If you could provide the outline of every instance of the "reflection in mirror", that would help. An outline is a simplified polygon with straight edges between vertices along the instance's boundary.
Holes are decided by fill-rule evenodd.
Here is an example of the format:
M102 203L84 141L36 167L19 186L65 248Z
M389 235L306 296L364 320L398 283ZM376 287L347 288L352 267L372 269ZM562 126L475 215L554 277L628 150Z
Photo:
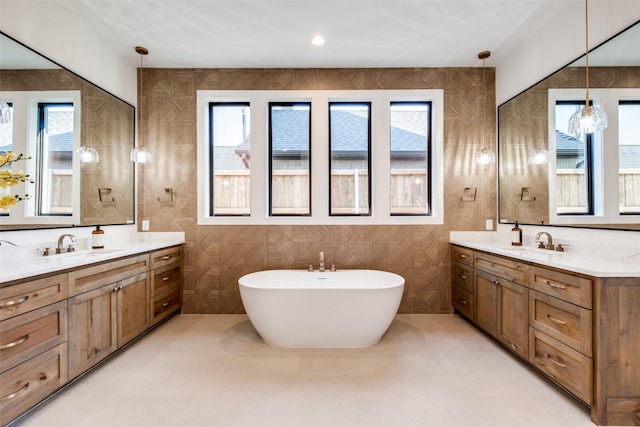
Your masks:
M0 125L0 152L11 151L24 154L27 159L9 166L29 174L34 183L22 183L2 190L11 194L29 194L29 198L0 212L0 230L99 225L134 223L134 165L128 157L134 142L134 107L46 58L0 32L0 97L12 108L11 122ZM99 163L86 163L74 158L73 153L82 146L94 148L99 156Z
M609 127L603 132L587 137L569 135L566 129L568 118L575 109L575 104L584 105L584 56L556 72L498 107L499 167L499 219L501 223L515 223L538 225L553 225L640 230L640 52L637 48L640 43L640 21L592 51L589 55L589 80L591 100L603 106L609 115ZM533 162L535 150L548 150L548 162Z

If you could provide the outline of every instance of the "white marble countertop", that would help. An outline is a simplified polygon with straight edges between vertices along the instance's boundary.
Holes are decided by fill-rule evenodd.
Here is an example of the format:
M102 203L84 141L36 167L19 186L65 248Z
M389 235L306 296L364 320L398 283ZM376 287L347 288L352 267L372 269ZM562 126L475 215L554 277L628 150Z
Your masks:
M544 249L538 249L532 242L523 246L512 246L509 240L510 236L503 233L491 232L450 232L450 243L456 244L474 249L490 252L520 260L571 271L597 277L638 277L638 285L640 285L640 249L633 247L616 247L571 241L567 252L560 252Z
M0 261L0 287L3 283L43 274L53 273L104 261L150 251L184 243L184 232L148 232L146 233L135 233L127 238L118 240L106 245L104 249L91 249L79 250L74 253L64 253L59 255L41 256L33 256L13 259L5 254Z

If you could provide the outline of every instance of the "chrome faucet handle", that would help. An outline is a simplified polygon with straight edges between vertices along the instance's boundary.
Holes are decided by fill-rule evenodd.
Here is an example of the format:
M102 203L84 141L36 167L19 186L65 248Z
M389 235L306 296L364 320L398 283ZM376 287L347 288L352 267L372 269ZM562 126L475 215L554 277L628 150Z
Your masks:
M566 246L570 246L569 244L565 244L559 243L556 248L555 250L559 252L564 252Z
M536 240L537 243L538 241L538 248L540 249L544 249L545 247L544 243L540 240Z

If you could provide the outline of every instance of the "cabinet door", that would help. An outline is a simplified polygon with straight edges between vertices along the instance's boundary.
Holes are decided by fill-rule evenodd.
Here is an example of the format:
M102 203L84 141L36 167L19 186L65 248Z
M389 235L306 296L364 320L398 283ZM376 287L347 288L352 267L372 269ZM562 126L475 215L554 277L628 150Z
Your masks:
M497 327L497 313L498 291L498 282L495 276L480 271L476 271L475 313L475 320L476 324L492 335L496 337Z
M115 351L117 343L116 336L116 293L118 284L103 287L74 297L69 300L68 314L69 328L69 378L74 378L99 362Z
M498 329L497 338L513 351L517 354L526 359L529 357L528 349L529 339L528 335L529 331L528 318L528 289L521 285L504 280L498 280L500 284L498 298Z
M118 316L117 329L118 335L117 339L118 347L122 346L136 337L146 330L149 325L150 320L148 303L149 297L148 275L144 273L122 281L118 283L117 290L117 298Z

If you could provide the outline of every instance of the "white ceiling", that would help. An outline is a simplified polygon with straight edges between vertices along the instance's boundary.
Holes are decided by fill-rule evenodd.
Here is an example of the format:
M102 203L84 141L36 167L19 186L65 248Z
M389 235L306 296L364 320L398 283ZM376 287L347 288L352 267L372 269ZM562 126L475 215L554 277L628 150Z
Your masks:
M559 14L563 14L577 0L342 0L338 1L328 0L127 0L111 1L89 0L52 0L98 34L109 47L123 55L137 55L133 47L140 44L151 51L144 61L144 67L212 68L225 67L253 68L274 67L474 67L483 65L477 56L481 50L508 52ZM311 44L311 38L320 33L327 41L319 48Z

